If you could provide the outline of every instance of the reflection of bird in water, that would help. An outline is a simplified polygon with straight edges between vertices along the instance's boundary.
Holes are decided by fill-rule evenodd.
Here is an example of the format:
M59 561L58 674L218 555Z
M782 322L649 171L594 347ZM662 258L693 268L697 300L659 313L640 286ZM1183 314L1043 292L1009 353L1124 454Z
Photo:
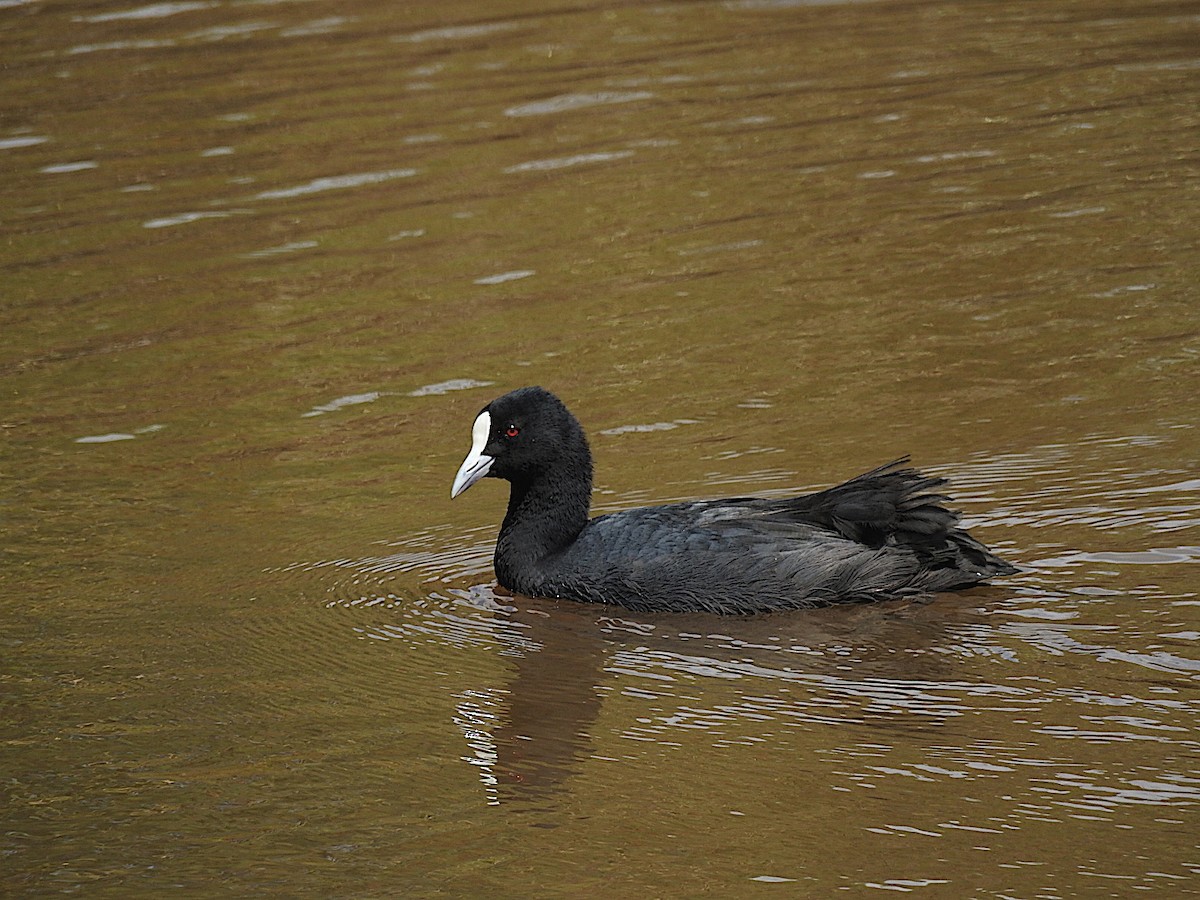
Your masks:
M867 600L883 600L967 587L1016 570L958 527L958 516L942 505L946 498L935 492L944 481L893 463L821 492L782 500L744 498L690 502L622 511L589 519L593 465L586 437L577 420L554 395L535 386L511 392L489 403L474 421L472 446L453 483L453 497L487 475L511 482L509 505L497 542L494 561L499 584L520 594L618 605L637 611L698 611L739 614Z
M541 801L554 794L566 779L577 771L592 752L590 730L601 710L604 667L610 648L603 632L596 627L594 616L543 610L535 600L511 611L512 619L524 626L522 647L516 655L516 673L506 691L507 701L498 711L497 722L491 735L496 755L493 772L499 801L519 799L525 803Z
M945 674L954 657L947 654L947 625L970 618L972 606L916 603L835 607L796 617L718 619L708 614L645 615L626 620L598 614L595 607L516 597L501 615L505 625L496 632L510 635L505 655L516 659L512 683L488 696L486 780L493 802L540 811L565 789L597 750L625 738L674 742L679 728L719 719L722 739L756 741L782 727L826 730L830 724L870 728L872 738L940 726L960 714L957 682ZM636 689L635 699L651 716L625 721L618 735L592 734L604 702L613 696L609 686ZM851 730L840 740L861 741L863 733ZM520 633L519 646L511 646L513 633Z

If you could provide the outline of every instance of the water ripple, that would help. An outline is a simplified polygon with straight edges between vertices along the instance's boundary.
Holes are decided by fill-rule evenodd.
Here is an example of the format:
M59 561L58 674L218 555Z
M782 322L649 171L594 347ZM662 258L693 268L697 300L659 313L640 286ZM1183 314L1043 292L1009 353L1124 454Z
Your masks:
M142 223L142 227L149 229L157 229L175 226L210 219L221 219L240 214L247 214L250 210L234 210L195 211L177 214L149 220Z
M126 10L80 17L76 17L76 21L95 23L164 18L178 14L217 7L217 3L204 0L181 0L181 2L167 2L147 5Z
M395 179L412 177L419 173L416 169L406 168L337 176L329 176L317 178L304 184L293 187L263 191L255 195L253 199L285 199L327 191L357 187L369 184L376 184Z
M512 174L535 171L550 171L578 166L627 158L634 155L633 151L613 151L609 152L595 152L563 157L534 160L510 166L502 170L504 174Z
M432 28L393 37L392 41L410 43L422 43L440 40L451 41L483 37L520 28L519 24L515 22L490 22L467 25Z
M0 150L16 149L40 145L48 141L49 137L28 135L0 139Z
M522 117L554 114L578 110L600 105L621 104L651 99L656 95L647 91L607 92L602 91L591 93L574 93L560 95L543 100L512 106L505 110L504 115L511 117Z

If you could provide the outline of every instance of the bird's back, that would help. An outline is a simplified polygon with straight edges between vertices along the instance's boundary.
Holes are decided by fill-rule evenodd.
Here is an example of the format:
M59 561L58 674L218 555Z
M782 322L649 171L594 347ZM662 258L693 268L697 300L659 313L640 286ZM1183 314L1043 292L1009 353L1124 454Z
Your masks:
M942 482L893 463L826 491L788 499L740 498L682 503L624 511L592 519L571 545L542 565L540 594L615 604L642 611L705 610L724 614L827 605L835 602L879 600L968 586L991 576L1015 571L959 528L957 515L943 506L944 497L934 492Z

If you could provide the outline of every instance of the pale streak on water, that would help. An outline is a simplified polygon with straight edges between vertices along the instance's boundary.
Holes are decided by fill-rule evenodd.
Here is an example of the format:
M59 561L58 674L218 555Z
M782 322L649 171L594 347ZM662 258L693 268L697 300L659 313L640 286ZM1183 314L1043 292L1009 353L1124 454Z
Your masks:
M731 895L766 884L808 897L887 890L942 897L1182 894L1196 891L1200 660L1196 191L1197 18L1174 3L942 4L762 2L548 7L179 2L72 5L0 0L4 296L0 302L5 740L5 894L372 896ZM477 410L495 394L527 382L557 389L584 419L597 456L596 511L721 494L783 494L823 486L902 455L946 478L970 528L1023 569L997 585L935 600L736 620L649 616L507 596L493 585L490 557L504 490L486 481L451 505L446 498Z

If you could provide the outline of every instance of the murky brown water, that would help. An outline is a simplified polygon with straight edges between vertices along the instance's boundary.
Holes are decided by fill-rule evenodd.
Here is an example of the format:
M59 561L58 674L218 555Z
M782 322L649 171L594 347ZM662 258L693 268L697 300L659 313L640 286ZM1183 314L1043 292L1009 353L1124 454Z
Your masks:
M4 638L3 893L17 895L505 896L871 895L883 889L941 897L1178 896L1200 890L1200 535L1200 253L1197 238L1200 10L1186 2L939 3L424 4L297 2L58 3L0 0L0 214ZM594 434L600 507L826 485L902 454L949 478L975 532L1025 569L1018 578L933 601L742 619L634 616L495 594L489 555L505 492L488 483L452 505L447 495L477 409L495 394L527 382L556 389Z

